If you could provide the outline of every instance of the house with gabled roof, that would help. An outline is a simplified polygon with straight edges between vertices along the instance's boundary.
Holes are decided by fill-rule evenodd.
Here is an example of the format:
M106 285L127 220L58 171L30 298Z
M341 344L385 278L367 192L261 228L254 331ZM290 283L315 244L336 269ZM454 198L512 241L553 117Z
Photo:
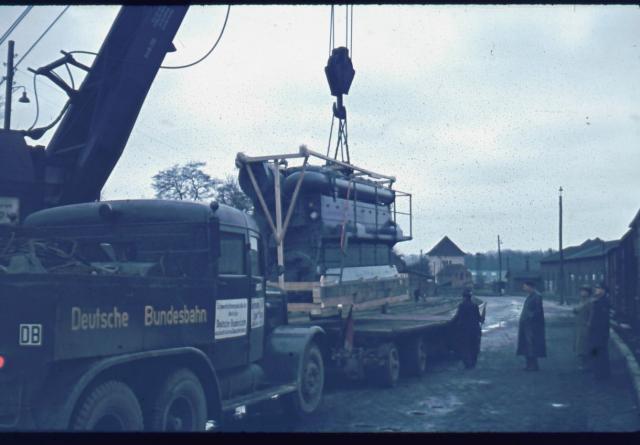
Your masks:
M436 277L436 284L438 281L438 274L448 266L457 265L462 265L464 268L464 262L465 252L460 249L448 236L444 236L426 255L430 266L432 275Z

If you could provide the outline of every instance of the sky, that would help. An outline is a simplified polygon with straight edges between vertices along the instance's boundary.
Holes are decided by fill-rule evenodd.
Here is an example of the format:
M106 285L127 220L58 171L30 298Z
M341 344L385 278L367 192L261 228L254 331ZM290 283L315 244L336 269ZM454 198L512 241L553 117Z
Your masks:
M558 247L558 187L564 187L564 246L578 244L589 238L616 239L622 236L640 207L640 7L634 6L406 5L355 5L352 57L356 75L345 103L348 112L350 156L356 165L397 177L395 188L413 194L413 240L397 245L401 253L427 251L446 234L466 252L495 250L499 234L506 249L541 250ZM326 152L333 100L323 71L329 54L329 6L275 6L232 6L227 27L217 48L204 62L184 70L161 70L152 86L126 148L104 189L106 199L152 198L151 177L161 169L193 160L206 162L205 172L217 177L234 174L234 158L239 151L252 155L295 152L302 143L317 151ZM72 6L22 63L15 78L33 98L32 76L25 68L42 66L60 57L59 50L98 50L118 11L118 6ZM218 36L227 6L191 6L174 41L177 52L166 55L165 65L186 64L203 56ZM12 34L18 56L32 44L64 6L36 6ZM41 107L39 125L51 122L63 106L66 96L45 78L37 81ZM35 119L34 100L29 104L14 103L13 128L28 128ZM0 6L0 34L4 33L25 6ZM336 8L336 42L344 45L344 8ZM91 56L77 55L78 60L91 64ZM6 54L6 41L0 48L0 58ZM37 143L47 143L53 131Z

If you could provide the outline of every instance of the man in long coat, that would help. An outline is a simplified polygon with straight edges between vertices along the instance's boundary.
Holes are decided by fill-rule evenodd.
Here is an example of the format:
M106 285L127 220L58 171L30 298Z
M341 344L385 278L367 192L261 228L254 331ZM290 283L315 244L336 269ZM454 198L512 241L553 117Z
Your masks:
M535 284L531 281L526 281L523 286L523 289L528 295L526 299L520 316L519 325L517 355L523 355L526 359L526 365L525 370L530 371L539 371L537 358L546 357L545 324L542 297L535 289Z
M604 379L609 377L610 371L608 346L609 338L610 321L609 317L610 303L607 293L607 288L605 284L601 283L595 287L595 299L593 303L588 325L589 348L590 358L592 362L596 379Z
M583 370L587 368L589 364L589 339L588 324L590 319L593 300L591 288L586 285L580 287L580 303L572 310L576 316L575 337L574 350L578 356L580 369Z
M456 335L456 346L459 354L464 364L465 368L470 369L475 367L480 350L481 336L481 325L484 321L484 311L481 316L478 305L472 301L472 292L470 288L463 291L463 300L459 305L456 313L452 321Z

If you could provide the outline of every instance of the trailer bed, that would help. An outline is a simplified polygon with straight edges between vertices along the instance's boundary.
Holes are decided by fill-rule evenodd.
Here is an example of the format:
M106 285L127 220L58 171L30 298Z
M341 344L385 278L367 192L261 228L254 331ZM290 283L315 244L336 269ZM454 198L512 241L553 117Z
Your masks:
M358 311L353 313L355 337L361 339L369 337L386 338L393 338L407 334L446 326L454 316L459 302L459 298L444 297L421 303L407 302L389 306L385 314L380 309L376 310ZM289 319L290 323L306 325L314 324L320 326L331 336L338 336L342 331L346 316L343 312L341 319L337 317L327 318L315 318L311 321L308 316L301 314L291 314ZM474 299L476 303L482 303L479 299Z

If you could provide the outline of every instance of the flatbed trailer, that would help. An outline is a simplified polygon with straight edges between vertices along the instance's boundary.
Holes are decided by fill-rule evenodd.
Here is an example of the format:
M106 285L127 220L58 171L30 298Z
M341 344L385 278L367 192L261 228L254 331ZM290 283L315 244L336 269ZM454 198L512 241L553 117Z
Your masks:
M373 383L383 386L390 387L396 384L401 374L419 376L425 373L430 360L455 350L453 319L460 299L450 298L434 298L426 302L406 302L390 305L384 305L377 309L354 311L349 316L340 311L332 316L323 316L319 317L298 312L289 313L289 322L294 325L308 326L313 325L321 327L327 335L327 344L330 352L326 370L335 378L345 377L352 379L365 378ZM474 297L474 302L481 306L485 303Z

